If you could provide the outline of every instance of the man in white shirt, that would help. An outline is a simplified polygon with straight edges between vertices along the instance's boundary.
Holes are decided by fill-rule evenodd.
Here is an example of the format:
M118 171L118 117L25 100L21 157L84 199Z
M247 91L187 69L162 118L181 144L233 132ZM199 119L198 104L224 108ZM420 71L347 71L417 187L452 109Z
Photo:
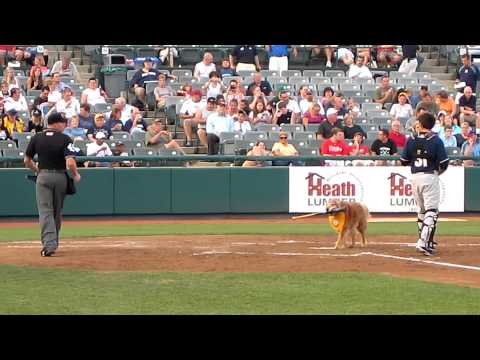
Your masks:
M240 110L238 113L238 120L234 122L234 131L238 131L244 134L248 131L252 131L251 125L248 116L244 110Z
M115 107L121 110L121 115L120 120L122 121L123 125L129 120L130 120L132 114L133 106L129 105L123 97L119 97L115 99ZM111 111L107 113L106 112L106 117L110 119Z
M208 143L208 155L214 155L218 154L219 143L220 139L220 133L225 132L234 132L234 123L232 118L226 114L225 104L224 100L217 103L217 109L216 113L212 113L207 120L207 127L206 127Z
M213 62L213 57L211 53L207 52L203 55L203 60L195 65L194 72L193 76L198 80L200 80L200 78L209 78L209 74L213 71L216 71L216 67L214 63Z
M305 93L304 91L305 97L300 101L299 105L301 112L302 117L308 110L309 110L312 105L316 103L320 106L320 113L321 115L325 115L325 111L322 104L318 99L314 100L313 94L311 89L307 88L306 87Z
M101 89L97 87L97 82L95 77L91 77L89 80L88 84L88 88L87 88L82 92L81 97L81 103L88 103L94 106L97 104L106 104L106 93Z
M372 73L371 72L368 67L364 64L365 60L364 56L358 55L355 64L350 65L350 68L348 72L348 77L352 79L361 78L365 78L372 79L373 77Z
M186 140L185 147L193 146L192 139L194 130L193 128L198 126L198 118L196 115L197 111L206 108L206 102L202 100L202 93L200 89L193 89L191 93L191 98L185 101L182 106L180 110L180 119L183 120L183 125L187 141Z
M201 108L197 111L195 115L195 119L198 129L197 134L202 145L207 146L208 143L206 129L206 122L209 115L215 112L217 101L215 97L210 97L207 99L206 108Z
M113 154L108 144L104 142L106 136L104 132L100 131L95 134L95 142L87 144L87 156L94 156L99 157L112 156ZM95 162L93 166L101 167L108 167L110 163L106 162ZM92 166L90 163L89 166Z
M4 108L5 112L6 112L12 109L16 110L18 112L28 111L28 105L25 98L21 93L20 89L18 88L12 88L10 91L10 97L6 98L4 104Z
M72 91L69 87L65 87L62 93L62 99L57 102L54 107L51 111L52 113L54 108L58 113L64 113L66 118L69 119L74 115L78 115L80 111L80 104L77 99L72 96L73 95ZM48 116L50 114L47 114L47 118Z
M80 82L81 78L76 66L71 60L69 56L65 55L62 59L56 62L55 63L51 69L50 73L52 74L55 73L59 73L60 76L65 76L74 77L76 82Z

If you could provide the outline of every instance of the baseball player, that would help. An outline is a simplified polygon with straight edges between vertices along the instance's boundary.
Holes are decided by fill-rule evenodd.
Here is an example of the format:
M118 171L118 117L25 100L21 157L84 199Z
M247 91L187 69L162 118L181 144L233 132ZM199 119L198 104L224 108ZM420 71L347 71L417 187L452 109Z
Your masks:
M435 124L435 117L430 113L423 113L418 118L419 123L418 134L413 137L409 138L400 160L403 165L411 165L413 191L415 200L417 204L418 219L417 221L419 238L416 245L417 251L422 252L428 256L433 255L434 245L436 244L433 239L439 212L440 191L439 176L447 169L449 162L443 142L437 135L431 131Z

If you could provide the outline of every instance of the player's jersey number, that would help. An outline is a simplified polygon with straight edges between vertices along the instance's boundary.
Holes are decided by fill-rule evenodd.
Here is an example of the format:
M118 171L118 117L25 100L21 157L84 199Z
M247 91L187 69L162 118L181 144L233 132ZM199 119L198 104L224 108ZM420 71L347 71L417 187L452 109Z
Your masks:
M427 167L428 165L427 159L425 158L417 158L414 163L414 166L417 167Z

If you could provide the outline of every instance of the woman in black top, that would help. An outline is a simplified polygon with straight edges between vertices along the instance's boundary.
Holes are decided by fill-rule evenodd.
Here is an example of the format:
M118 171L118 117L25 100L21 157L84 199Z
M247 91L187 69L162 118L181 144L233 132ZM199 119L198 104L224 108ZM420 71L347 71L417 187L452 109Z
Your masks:
M32 112L32 117L28 124L27 131L28 132L37 133L42 132L44 128L42 118L42 114L40 110L36 109L35 108Z

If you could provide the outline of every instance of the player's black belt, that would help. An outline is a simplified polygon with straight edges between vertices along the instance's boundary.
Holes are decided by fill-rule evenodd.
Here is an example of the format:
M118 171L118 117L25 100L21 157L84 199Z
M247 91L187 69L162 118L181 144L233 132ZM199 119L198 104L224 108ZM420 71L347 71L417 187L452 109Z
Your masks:
M58 169L39 169L39 172L44 172L61 173L65 173L66 171L66 169L62 170Z

